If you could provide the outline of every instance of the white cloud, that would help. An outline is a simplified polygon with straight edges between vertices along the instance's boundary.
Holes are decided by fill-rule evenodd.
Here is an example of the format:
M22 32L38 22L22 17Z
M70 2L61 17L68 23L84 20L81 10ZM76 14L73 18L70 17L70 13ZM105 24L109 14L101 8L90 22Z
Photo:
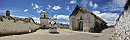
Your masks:
M65 15L54 15L53 17L57 19L62 19L69 20L69 16Z
M29 17L23 16L11 15L13 17L25 18L27 18Z
M56 21L59 23L65 24L69 24L69 16L65 15L54 15L53 17L57 19L61 19L66 20L68 21Z
M58 10L62 8L59 6L53 6L52 10L53 9L54 10Z
M85 8L87 4L88 6L88 0L83 0L80 2Z
M50 10L53 12L54 12L54 10Z
M37 13L40 13L44 10L37 10Z
M67 11L72 12L72 10L70 10L70 6L67 6L66 9Z
M123 11L123 7L125 4L127 0L122 0L124 1L120 0L111 0L113 1L107 2L107 4L102 7L101 10L104 11Z
M35 3L35 8L40 8L40 6L36 4Z
M120 0L113 0L113 2L121 7L125 5L123 4L125 4L127 0L122 0L124 1Z
M99 7L98 6L96 3L92 6L95 8Z
M28 10L29 9L25 9L24 12L27 12Z
M45 10L41 9L42 7L42 6L32 3L33 9L34 9L38 12L36 13L40 13Z
M91 6L89 7L97 8L98 6L98 4L94 3L92 2L94 1L82 0L80 3L84 6L86 7L86 5Z
M49 5L46 5L48 6L47 9L49 9L53 6Z
M89 3L90 8L91 7L93 7L93 2L91 0Z
M36 9L34 6L33 9Z
M34 5L32 2L32 7Z
M64 22L60 21L57 23L68 24L70 23L68 22Z
M33 10L34 9L40 9L42 6L32 3Z
M89 5L90 7L97 8L98 6L98 4L94 3L91 1L90 0Z
M37 10L37 13L45 12L47 11L41 10Z
M107 13L100 13L100 11L93 11L93 13L100 17L109 24L106 25L114 25L116 22L116 20L119 14L115 13L105 12Z
M6 10L0 10L0 14L3 15L5 15Z
M67 10L69 10L70 9L68 5L66 9Z
M71 0L70 3L70 4L74 4L78 2L75 2L78 0Z
M93 11L94 14L98 15L102 12L99 11Z

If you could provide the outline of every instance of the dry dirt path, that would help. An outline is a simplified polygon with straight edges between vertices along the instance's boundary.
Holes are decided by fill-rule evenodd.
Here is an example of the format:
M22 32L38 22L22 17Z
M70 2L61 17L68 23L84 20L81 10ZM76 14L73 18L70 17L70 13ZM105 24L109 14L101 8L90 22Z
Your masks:
M91 33L85 32L73 31L66 29L59 29L57 30L61 33L59 34L52 34L48 33L48 30L43 30L41 29L33 33L20 35L16 35L10 36L0 37L0 40L116 40L111 36L114 34L112 30L115 30L113 28L109 28L109 29L103 31L103 33Z

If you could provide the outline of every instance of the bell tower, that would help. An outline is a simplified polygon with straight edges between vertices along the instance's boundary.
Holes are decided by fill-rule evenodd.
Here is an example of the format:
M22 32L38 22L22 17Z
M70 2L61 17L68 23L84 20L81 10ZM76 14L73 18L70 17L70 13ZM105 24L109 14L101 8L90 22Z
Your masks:
M42 18L48 18L48 13L43 11L40 13L41 17Z
M44 11L43 10L40 14L40 20L41 28L45 29L43 28L48 28L48 24L50 24L48 22L49 18L48 17L48 13Z
M10 11L8 9L6 12L6 16L10 16Z

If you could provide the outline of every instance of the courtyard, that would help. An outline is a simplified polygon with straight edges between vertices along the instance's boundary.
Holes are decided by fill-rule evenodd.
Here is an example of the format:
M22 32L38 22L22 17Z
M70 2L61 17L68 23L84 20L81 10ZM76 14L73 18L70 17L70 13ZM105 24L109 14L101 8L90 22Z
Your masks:
M113 32L114 28L109 28L102 31L104 32L101 33L91 33L78 31L74 31L67 29L58 29L59 34L50 34L47 29L40 29L35 32L27 34L18 35L14 35L1 37L0 36L0 40L117 40L114 38L117 38L113 36L114 34L114 30Z

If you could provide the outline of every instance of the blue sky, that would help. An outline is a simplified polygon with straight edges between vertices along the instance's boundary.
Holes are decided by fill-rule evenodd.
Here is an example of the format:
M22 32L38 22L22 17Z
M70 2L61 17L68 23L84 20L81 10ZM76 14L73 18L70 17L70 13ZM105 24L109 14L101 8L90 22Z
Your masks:
M11 12L11 15L14 16L23 18L27 17L31 17L37 22L39 22L40 13L41 11L45 11L49 13L49 18L53 16L54 17L58 19L58 21L57 19L58 23L60 23L69 24L69 20L68 18L69 16L72 12L77 4L79 4L86 8L87 9L94 13L98 16L100 17L108 23L108 25L111 25L115 23L115 20L123 9L123 7L125 3L126 0L121 1L123 0L10 0L12 1L6 0L0 0L0 15L5 15L5 11L8 10L12 11Z

